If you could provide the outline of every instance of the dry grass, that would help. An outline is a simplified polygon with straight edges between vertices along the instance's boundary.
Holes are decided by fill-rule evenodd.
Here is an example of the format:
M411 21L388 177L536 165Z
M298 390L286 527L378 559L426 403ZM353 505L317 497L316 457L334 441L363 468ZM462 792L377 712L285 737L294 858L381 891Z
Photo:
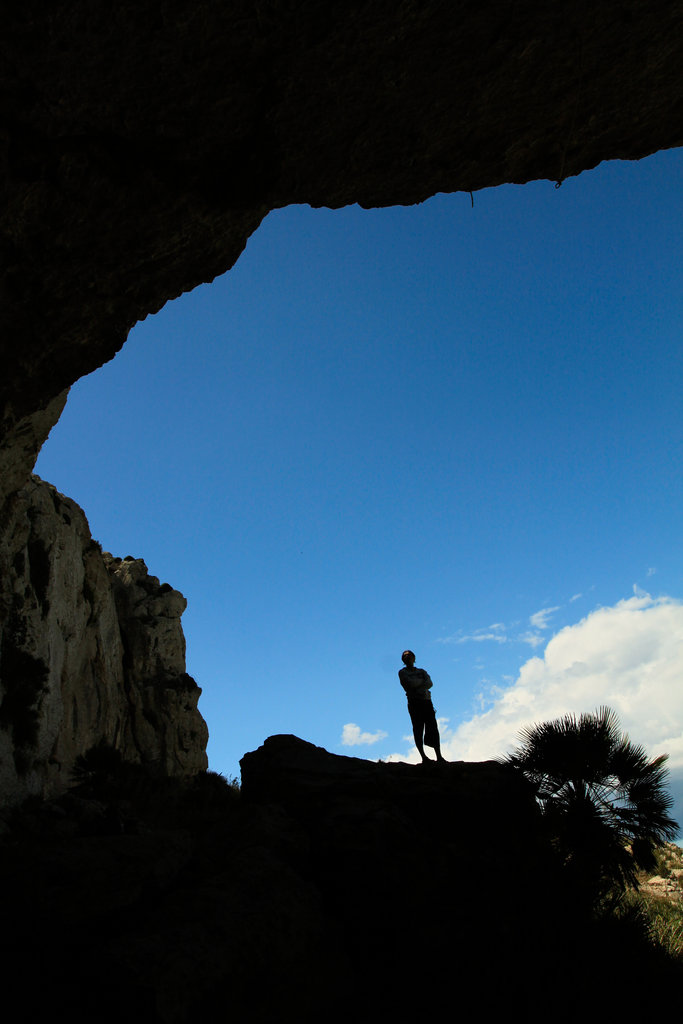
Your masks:
M656 854L657 866L655 875L641 875L639 890L629 892L623 901L626 911L636 912L642 920L651 941L672 956L683 960L683 849L672 843L666 843Z

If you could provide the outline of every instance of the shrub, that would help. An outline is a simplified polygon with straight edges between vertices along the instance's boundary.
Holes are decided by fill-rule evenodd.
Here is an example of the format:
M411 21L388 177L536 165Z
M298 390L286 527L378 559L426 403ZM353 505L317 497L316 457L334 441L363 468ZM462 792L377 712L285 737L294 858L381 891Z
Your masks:
M579 898L586 898L592 907L610 894L638 884L638 868L652 870L656 864L654 851L679 833L678 824L667 814L673 802L666 790L667 777L666 754L649 761L644 749L632 743L627 735L622 733L615 713L606 706L577 718L573 715L527 728L521 733L522 745L504 760L521 771L534 786L548 832Z

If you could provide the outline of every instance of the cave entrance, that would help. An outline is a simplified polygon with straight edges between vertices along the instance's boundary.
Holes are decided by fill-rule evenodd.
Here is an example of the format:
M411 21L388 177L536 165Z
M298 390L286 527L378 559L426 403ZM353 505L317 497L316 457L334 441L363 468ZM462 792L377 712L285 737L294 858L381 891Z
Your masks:
M231 273L180 298L137 326L116 359L74 386L65 413L40 456L36 471L84 506L95 537L114 554L144 557L151 571L187 595L188 668L205 690L200 706L211 728L210 766L232 777L239 757L274 732L291 732L338 751L344 724L357 724L363 743L346 752L380 757L405 748L406 721L395 675L402 647L413 646L439 685L437 708L454 729L478 710L489 708L558 627L577 620L598 603L614 604L657 573L657 591L680 597L680 474L671 473L671 458L681 432L680 387L681 270L678 262L681 150L629 164L610 162L555 189L549 181L476 193L436 197L416 208L334 211L295 207L270 214Z

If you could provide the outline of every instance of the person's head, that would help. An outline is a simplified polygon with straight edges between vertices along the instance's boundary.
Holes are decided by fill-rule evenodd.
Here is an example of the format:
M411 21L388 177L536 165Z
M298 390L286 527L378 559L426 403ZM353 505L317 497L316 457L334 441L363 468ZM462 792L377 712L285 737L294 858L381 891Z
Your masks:
M402 661L406 666L410 666L414 665L415 661L415 654L410 650L405 650L402 654Z

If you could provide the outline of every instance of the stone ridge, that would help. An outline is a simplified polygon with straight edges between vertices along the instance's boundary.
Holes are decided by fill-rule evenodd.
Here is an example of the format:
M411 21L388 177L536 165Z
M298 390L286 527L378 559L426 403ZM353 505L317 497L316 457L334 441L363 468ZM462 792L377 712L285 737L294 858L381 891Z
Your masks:
M464 1006L484 1021L505 1019L522 1006L524 1021L582 1020L620 1020L649 999L664 1015L679 1002L682 967L659 953L632 925L586 918L573 891L567 888L529 787L518 787L515 770L491 763L457 763L435 766L372 763L335 755L293 736L274 736L244 757L242 793L211 772L176 780L150 779L129 764L95 772L59 800L29 803L10 814L0 812L0 876L13 879L3 896L3 980L6 1003L21 1005L25 1020L44 1020L57 1011L75 1021L120 1024L121 1020L182 1024L234 1017L257 1024L275 1021L399 1021L451 1016Z
M0 571L0 804L35 794L47 796L62 792L70 784L70 771L77 756L102 740L119 750L126 760L144 763L165 775L183 775L206 769L207 728L196 707L201 690L185 671L185 646L180 619L186 603L181 594L149 575L142 559L113 559L92 538L81 507L35 476L16 495L2 523Z
M257 802L276 802L293 809L300 805L307 807L307 813L341 796L362 800L415 800L418 804L427 793L444 799L456 797L468 804L477 801L483 793L495 790L502 801L513 802L518 822L524 806L531 818L536 819L536 809L533 790L518 773L495 760L472 763L463 761L414 765L405 763L387 763L334 754L292 735L281 734L269 737L256 751L246 753L240 762L243 798Z

